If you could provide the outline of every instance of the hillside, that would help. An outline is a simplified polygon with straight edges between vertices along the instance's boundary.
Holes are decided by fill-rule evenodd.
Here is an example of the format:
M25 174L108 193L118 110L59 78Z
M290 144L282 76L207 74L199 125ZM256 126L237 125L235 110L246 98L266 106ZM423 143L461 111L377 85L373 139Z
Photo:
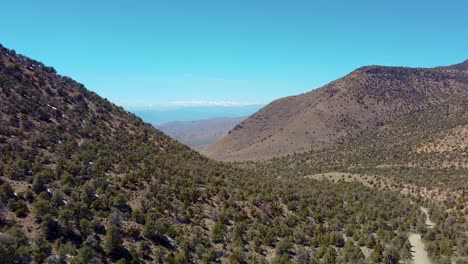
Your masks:
M408 196L427 204L431 209L432 219L439 219L435 229L421 232L424 242L434 263L443 263L447 261L439 258L447 242L443 242L436 237L450 236L455 233L458 241L467 241L468 237L466 230L468 219L468 195L467 191L468 165L467 129L468 123L468 96L463 92L455 92L456 96L448 96L438 101L433 101L422 108L408 113L392 120L354 134L350 134L334 143L304 151L260 162L243 162L238 164L264 175L270 175L274 177L302 177L321 181L356 182L380 190L395 190L403 196ZM467 72L449 68L442 70L465 78ZM457 252L464 257L464 246L459 245ZM433 236L433 232L437 232L438 236Z
M157 128L171 137L188 146L195 150L202 150L218 141L226 135L229 131L246 118L247 117L226 117L224 118L217 118L182 122L184 121L173 122L167 123L157 126Z
M449 66L443 67L438 67L441 68L455 69L462 70L468 70L468 60L465 60L464 62L457 64Z
M436 229L431 230L427 229L421 232L424 242L434 263L450 263L440 257L449 245L455 245L441 237L450 237L455 234L457 241L468 241L467 225L468 221L468 158L467 136L468 114L468 98L453 98L444 103L407 115L396 121L373 130L365 131L356 136L321 149L286 156L262 162L246 162L238 164L262 174L274 177L302 177L326 182L330 181L341 182L356 182L382 191L391 190L398 192L403 196L412 197L430 208L432 219L437 219ZM464 244L458 244L455 255L462 256L467 261ZM452 258L452 263L457 262Z
M0 263L214 263L347 263L374 262L395 263L411 259L409 232L419 232L436 241L431 248L431 257L441 264L453 259L466 257L464 227L452 214L444 214L438 204L422 200L417 196L402 196L398 190L350 181L325 181L302 175L307 168L284 159L290 165L256 163L250 168L220 163L206 158L173 140L140 119L107 101L71 79L57 74L54 69L0 46ZM429 206L437 227L429 232L425 225L425 215L418 206L423 203ZM454 109L454 115L464 111ZM335 166L331 155L329 164ZM430 145L429 149L441 150ZM449 137L454 142L460 139ZM384 186L386 182L376 181Z
M113 261L123 258L148 261L155 258L173 258L180 250L168 245L174 243L165 235L168 233L181 238L197 229L206 217L203 211L213 207L205 206L206 200L211 198L212 188L207 188L212 182L224 187L224 177L234 173L241 178L243 173L204 158L145 123L140 119L87 90L80 84L67 77L57 75L54 69L15 53L0 46L0 192L1 204L0 263L28 263L33 260L39 264L49 257L61 263L70 257L73 263L95 263ZM200 233L198 243L210 236ZM130 245L139 242L138 254ZM105 241L108 236L114 237L112 243ZM174 254L169 254L167 248L171 248ZM202 258L203 252L199 252L198 259Z
M274 101L244 121L231 131L227 136L204 152L208 157L227 161L262 160L315 150L320 150L347 140L367 131L377 129L396 121L410 114L443 104L455 98L468 98L468 71L463 70L467 62L449 67L429 69L415 68L369 66L361 68L323 87L304 94L284 98Z

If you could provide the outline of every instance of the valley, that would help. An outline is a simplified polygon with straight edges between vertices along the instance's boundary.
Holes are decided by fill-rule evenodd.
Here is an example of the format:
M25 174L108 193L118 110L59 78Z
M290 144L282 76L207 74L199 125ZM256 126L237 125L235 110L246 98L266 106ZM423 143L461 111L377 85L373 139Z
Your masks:
M53 68L0 45L0 263L331 263L410 263L465 263L468 259L467 218L468 214L466 126L468 119L468 73L462 64L446 68L424 69L372 66L361 68L343 78L305 94L277 100L236 125L239 120L232 120L228 127L235 126L221 140L203 151L204 156L163 133L133 114L90 91L69 77L62 76ZM187 129L207 134L198 125Z
M468 264L468 34L467 19L468 1L138 1L2 1L0 35L0 264Z

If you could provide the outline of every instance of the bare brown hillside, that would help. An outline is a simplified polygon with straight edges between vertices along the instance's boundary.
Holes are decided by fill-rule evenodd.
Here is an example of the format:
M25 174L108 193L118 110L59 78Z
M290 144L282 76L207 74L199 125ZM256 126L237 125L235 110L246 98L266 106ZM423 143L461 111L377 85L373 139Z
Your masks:
M463 67L451 67L430 69L394 67L368 66L359 69L342 78L313 91L301 95L282 98L271 103L234 128L226 137L206 150L205 154L210 157L226 161L263 160L313 150L319 150L329 146L346 140L363 132L377 128L393 122L406 115L426 109L435 105L442 104L453 98L466 98L468 94L468 71Z

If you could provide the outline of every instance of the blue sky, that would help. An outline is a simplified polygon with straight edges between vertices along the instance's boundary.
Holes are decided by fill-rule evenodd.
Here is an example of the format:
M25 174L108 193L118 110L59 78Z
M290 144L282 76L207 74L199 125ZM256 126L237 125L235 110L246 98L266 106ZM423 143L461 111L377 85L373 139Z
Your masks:
M458 63L468 58L468 4L463 1L374 1L256 1L252 0L222 1L122 1L87 1L16 0L2 2L2 25L0 29L0 44L56 68L60 74L71 76L99 94L122 106L171 105L237 105L265 103L281 97L309 91L344 75L358 67L372 64L428 67Z

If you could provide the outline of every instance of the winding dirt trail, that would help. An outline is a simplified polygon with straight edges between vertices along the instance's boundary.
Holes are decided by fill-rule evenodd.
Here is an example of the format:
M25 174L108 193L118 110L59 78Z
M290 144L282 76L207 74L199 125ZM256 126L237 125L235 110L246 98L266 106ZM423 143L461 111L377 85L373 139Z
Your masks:
M337 172L326 173L304 176L307 178L318 180L344 181L349 182L359 182L371 188L384 189L388 189L394 191L399 191L403 194L418 197L434 198L435 197L426 196L430 193L424 188L418 188L409 184L405 184L403 189L399 189L398 185L390 179L385 179L370 175L365 175ZM409 233L409 241L412 247L412 258L411 263L418 264L431 264L431 262L428 253L422 240L421 234L413 233ZM436 224L430 219L428 209L423 207L420 207L421 212L426 216L425 223L427 228L433 228Z
M413 257L413 262L411 263L418 264L430 264L431 262L429 258L428 254L426 250L420 234L412 233L410 233L409 237L409 241L412 247Z
M431 220L429 216L428 209L423 207L421 207L421 211L425 214L426 218L425 223L428 229L429 228L433 228L435 225L436 224L432 221Z
M409 241L412 247L413 257L413 262L411 263L418 264L428 264L432 263L429 258L428 253L425 247L424 243L420 234L413 233L409 233ZM429 228L433 228L435 225L435 223L431 221L427 208L421 207L421 211L425 214L426 218L425 223L428 229Z

